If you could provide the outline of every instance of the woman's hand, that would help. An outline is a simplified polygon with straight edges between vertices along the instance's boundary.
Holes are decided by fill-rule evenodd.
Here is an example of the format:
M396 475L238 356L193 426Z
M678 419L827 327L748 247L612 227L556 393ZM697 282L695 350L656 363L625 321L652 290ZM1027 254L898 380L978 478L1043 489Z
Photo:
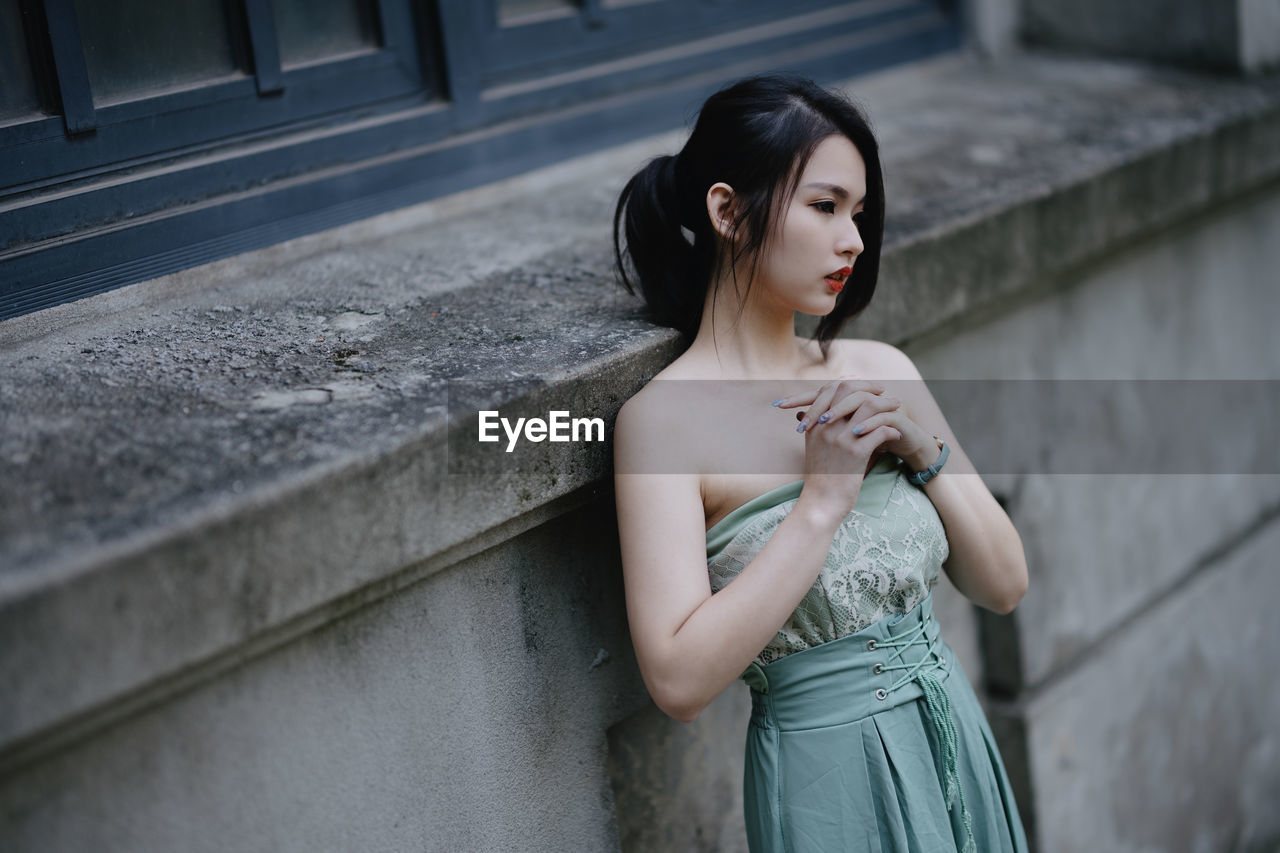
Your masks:
M917 458L929 458L920 468L936 460L937 444L931 433L912 420L901 407L901 401L891 396L884 396L883 386L878 383L848 377L825 385L812 395L797 395L786 398L780 404L781 408L809 405L808 410L797 411L797 418L801 423L797 431L809 432L815 427L824 427L843 417L847 418L851 428L859 430L858 435L869 434L879 427L889 426L897 430L891 440L884 442L878 450L892 453L907 462Z
M879 383L847 376L824 384L814 391L785 397L775 403L780 408L809 407L796 413L800 423L796 430L806 435L805 486L801 496L825 513L836 513L841 519L851 510L860 491L862 479L874 458L885 451L902 457L937 447L931 435L907 416L898 399L884 395L884 387Z

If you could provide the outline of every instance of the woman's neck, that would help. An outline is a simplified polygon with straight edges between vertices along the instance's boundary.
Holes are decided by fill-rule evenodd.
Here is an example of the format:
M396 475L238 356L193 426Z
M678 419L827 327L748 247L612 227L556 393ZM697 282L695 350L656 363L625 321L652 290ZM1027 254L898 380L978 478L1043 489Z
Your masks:
M713 297L709 295L697 335L689 350L698 357L716 363L725 378L754 379L794 378L815 366L815 349L801 341L795 335L794 312L761 305L758 300L749 299L741 311L731 283L725 283Z

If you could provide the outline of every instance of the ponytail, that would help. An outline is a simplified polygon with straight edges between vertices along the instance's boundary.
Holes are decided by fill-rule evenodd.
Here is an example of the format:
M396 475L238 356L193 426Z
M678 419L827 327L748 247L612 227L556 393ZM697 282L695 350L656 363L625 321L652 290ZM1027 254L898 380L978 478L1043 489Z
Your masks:
M680 155L653 158L627 182L618 200L613 223L614 258L623 286L634 296L639 289L653 322L678 329L692 342L700 326L708 288L719 276L718 264L723 254L737 288L740 261L747 285L740 293L739 310L744 305L768 239L776 233L798 180L818 144L828 136L843 135L858 148L866 169L866 196L860 233L865 246L832 311L820 320L814 335L824 354L845 323L867 307L876 288L883 237L885 198L877 140L862 109L843 95L822 88L805 78L788 75L764 75L743 79L716 92L704 104ZM722 252L723 241L712 226L706 206L706 191L717 182L725 182L734 192L734 234L727 253Z
M637 285L647 305L650 318L657 324L676 328L692 341L699 326L710 275L709 265L702 255L709 255L710 241L686 238L682 225L698 225L698 218L686 217L679 178L679 157L664 155L652 159L630 179L622 191L614 215L613 234L615 262L624 287L634 295Z

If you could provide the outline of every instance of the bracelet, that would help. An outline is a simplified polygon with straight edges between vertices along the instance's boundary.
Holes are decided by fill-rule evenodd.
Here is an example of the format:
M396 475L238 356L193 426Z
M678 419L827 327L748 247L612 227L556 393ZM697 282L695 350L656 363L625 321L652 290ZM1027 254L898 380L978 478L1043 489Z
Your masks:
M922 471L910 473L907 477L908 482L918 487L922 487L939 474L949 455L949 449L945 442L935 435L934 437L940 449L940 454L937 460Z

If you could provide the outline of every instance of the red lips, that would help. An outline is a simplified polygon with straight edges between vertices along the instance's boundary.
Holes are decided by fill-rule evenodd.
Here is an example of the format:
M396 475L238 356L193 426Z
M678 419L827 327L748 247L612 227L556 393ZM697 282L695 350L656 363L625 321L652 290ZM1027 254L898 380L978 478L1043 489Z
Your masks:
M852 267L846 266L829 274L825 278L832 293L838 293L843 290L845 281L852 272Z

